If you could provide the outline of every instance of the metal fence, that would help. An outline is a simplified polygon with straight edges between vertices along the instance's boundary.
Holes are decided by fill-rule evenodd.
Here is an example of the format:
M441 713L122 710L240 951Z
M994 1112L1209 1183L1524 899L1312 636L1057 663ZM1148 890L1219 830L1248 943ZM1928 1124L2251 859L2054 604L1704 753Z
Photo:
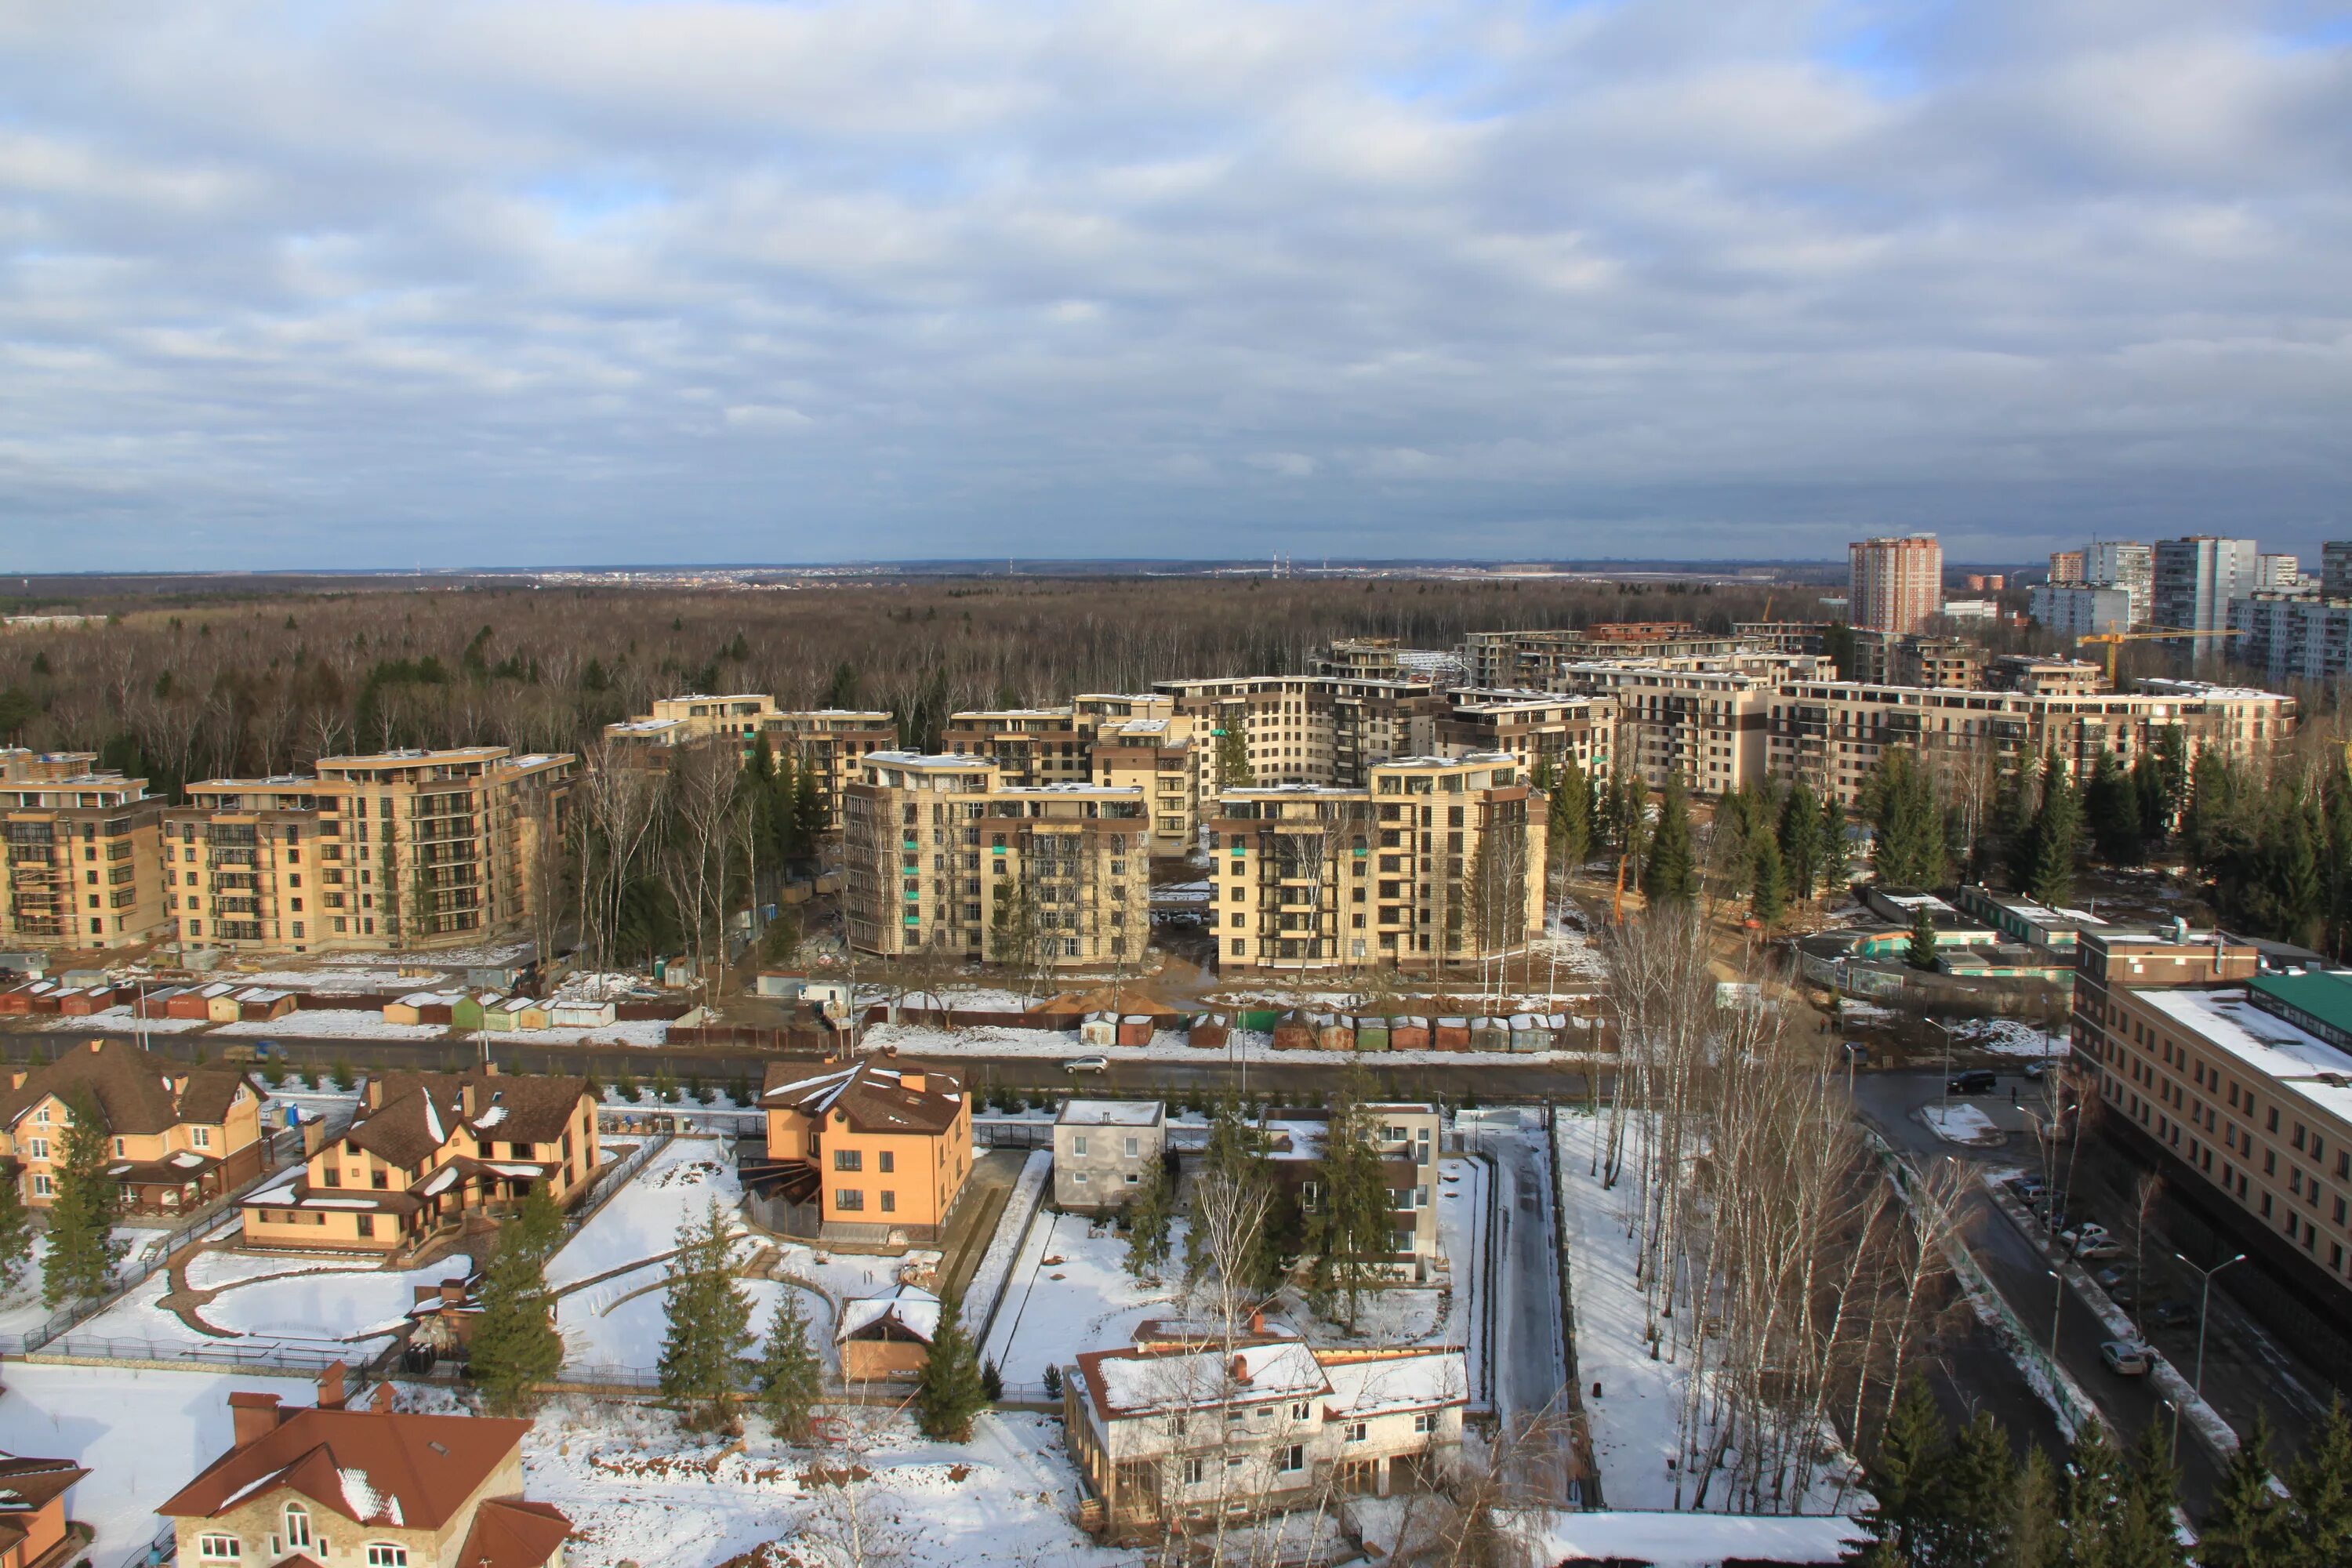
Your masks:
M616 1164L598 1173L583 1198L567 1212L562 1232L567 1238L576 1234L615 1194L676 1138L676 1133L666 1129L648 1137Z
M169 1362L250 1373L278 1373L314 1376L337 1361L348 1368L373 1365L385 1352L364 1346L332 1343L311 1347L272 1342L255 1344L243 1341L154 1340L97 1335L64 1334L48 1341L38 1352L41 1356L107 1362Z

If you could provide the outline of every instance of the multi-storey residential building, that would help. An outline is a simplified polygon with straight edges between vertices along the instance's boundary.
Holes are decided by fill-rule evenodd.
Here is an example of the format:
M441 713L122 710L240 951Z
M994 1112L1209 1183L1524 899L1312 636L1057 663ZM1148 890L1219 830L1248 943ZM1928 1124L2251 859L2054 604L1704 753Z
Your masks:
M2147 543L2125 541L2097 542L2085 548L2084 579L2086 585L2121 590L2127 598L2129 621L2117 628L2126 630L2147 622L2152 612L2155 558L2154 548Z
M1489 689L1517 688L1557 689L1557 670L1597 660L1716 658L1741 651L1748 639L1739 635L1728 637L1702 632L1689 623L1603 623L1578 629L1468 632L1461 655L1467 686Z
M2179 1193L2341 1310L2352 1283L2352 978L2328 973L2260 973L2256 950L2219 940L2109 939L2086 931L2079 940L2073 1026L2079 1054L2092 1064L2109 1116L2102 1123L2160 1163Z
M1205 837L1213 868L1212 918L1222 967L1236 971L1380 965L1431 970L1516 949L1541 926L1546 804L1511 754L1399 759L1376 765L1365 788L1293 784L1222 792Z
M996 765L1005 784L1017 786L1087 782L1091 766L1086 738L1079 731L1074 705L1053 708L956 711L942 731L942 747L948 755L986 758Z
M569 1203L593 1177L601 1158L594 1095L580 1077L500 1077L493 1066L456 1074L399 1072L371 1075L350 1127L310 1153L303 1167L243 1199L241 1215L244 1245L389 1253L407 1249L472 1215L518 1207L536 1184L544 1184L558 1203Z
M1415 648L1404 646L1399 639L1388 637L1363 637L1334 640L1323 653L1309 659L1309 674L1352 679L1429 682L1443 687L1459 684L1465 676L1465 665L1459 651Z
M2305 586L2298 558L2293 554L2263 552L2257 555L2254 590L2258 593L2289 594L2303 591Z
M797 1229L836 1240L881 1242L895 1231L921 1245L939 1238L971 1171L971 1101L959 1077L907 1062L887 1067L872 1058L812 1073L804 1064L771 1063L760 1100L766 1124L766 1165L757 1182L782 1200L784 1213L806 1205L808 1221Z
M1853 677L1860 680L1936 689L1973 689L1980 684L1986 652L1980 645L1960 637L1916 633L1899 636L1858 632L1855 638L1856 667Z
M1901 634L1921 630L1942 606L1942 553L1939 542L1932 533L1898 538L1885 536L1850 544L1850 620L1856 628Z
M2050 553L2047 583L2053 586L2082 584L2085 580L2084 552L2078 550L2053 552Z
M1448 693L1448 710L1436 722L1436 749L1445 756L1508 753L1532 776L1540 763L1555 767L1570 759L1596 784L1610 778L1618 708L1614 699L1538 691L1461 689Z
M58 950L112 950L149 942L166 930L161 828L164 802L147 794L146 781L95 768L95 752L41 753L0 748L0 832L5 832L6 883L0 907L0 944Z
M1210 788L1291 783L1361 786L1370 766L1393 757L1425 754L1434 748L1434 724L1445 703L1429 681L1362 679L1307 676L1222 678L1155 682L1155 690L1174 698L1174 716L1191 721L1193 735L1206 746ZM1235 777L1235 763L1247 772Z
M166 811L163 866L167 908L183 945L257 950L421 950L476 944L489 933L518 928L530 919L553 874L576 758L568 753L517 756L502 746L320 758L314 776L212 780L188 786L188 805Z
M1054 1126L1055 1203L1059 1208L1095 1214L1126 1206L1147 1186L1167 1147L1165 1108L1160 1101L1072 1100L1064 1103Z
M1185 1528L1187 1521L1285 1510L1345 1493L1381 1495L1431 1488L1446 1479L1457 1459L1468 1393L1466 1364L1461 1351L1311 1347L1291 1331L1257 1323L1237 1336L1214 1335L1199 1323L1146 1321L1127 1348L1081 1353L1062 1373L1066 1435L1083 1481L1082 1519L1108 1538L1131 1539Z
M1213 758L1186 732L1190 722L1165 717L1139 717L1102 722L1094 728L1089 751L1093 784L1139 791L1147 809L1148 853L1157 856L1181 856L1195 845L1203 801L1212 794Z
M7 1090L0 1095L0 1164L28 1206L46 1209L53 1203L77 1102L93 1104L110 1142L110 1172L119 1182L127 1209L142 1214L171 1214L196 1208L259 1173L267 1158L258 1113L265 1093L238 1070L183 1064L120 1039L92 1039L45 1064L6 1069Z
M2277 694L2192 682L2143 680L2137 692L2071 695L1991 691L1940 691L1842 681L1792 681L1772 692L1769 704L1770 772L1776 777L1802 781L1855 806L1882 753L1892 746L1910 746L1935 768L1979 773L1989 781L2003 768L2053 750L2077 778L2086 777L2103 751L2126 765L2169 729L2180 731L2189 758L2216 745L2241 758L2264 756L2292 737L2295 702Z
M816 784L828 823L837 826L841 791L856 778L864 755L898 748L896 719L882 710L780 710L770 694L719 695L688 694L654 701L651 713L604 727L604 738L619 755L662 767L677 748L724 740L748 762L763 735L773 755L806 771Z
M845 911L850 942L860 951L895 955L924 951L1064 967L1112 964L1139 959L1147 944L1150 822L1142 789L1077 783L1009 786L995 763L971 756L888 752L867 757L865 781L851 786L845 806Z
M2141 618L2129 594L2121 587L2074 585L2037 587L2030 592L2029 615L2033 620L2071 642L2096 633L2128 630Z
M2321 591L2325 595L2352 597L2352 542L2338 541L2322 543Z
M2154 586L2151 616L2158 626L2186 630L2209 631L2226 628L2230 600L2252 594L2256 583L2258 550L2254 540L2192 536L2158 542L2154 550Z
M2303 679L2315 681L2335 679L2352 671L2352 598L2261 593L2230 601L2229 626L2241 634L2230 647L2231 659L2263 671L2272 679Z
M1990 689L2040 695L2088 695L2106 690L2107 684L2103 668L2094 661L2011 654L1995 657L1986 669L1985 687Z
M278 1394L231 1392L232 1447L156 1510L173 1522L178 1562L210 1568L348 1562L383 1568L561 1568L571 1523L558 1510L526 1499L520 1447L530 1420L397 1412L392 1384L380 1384L371 1409L346 1409L343 1366L336 1362L322 1377L317 1407L281 1408Z
M794 766L814 780L828 826L839 829L845 789L861 776L866 757L899 748L897 719L886 710L823 709L771 712L762 718L762 731L775 756L791 759Z
M1819 657L1825 655L1828 636L1832 622L1766 621L1751 623L1735 623L1734 636L1741 649Z
M1767 766L1766 728L1777 678L1759 667L1743 670L1735 659L1644 664L1598 663L1565 668L1558 677L1573 689L1614 698L1617 707L1612 770L1633 774L1655 788L1678 776L1690 790L1709 794L1729 793L1763 779ZM1801 668L1811 668L1815 661L1801 658Z

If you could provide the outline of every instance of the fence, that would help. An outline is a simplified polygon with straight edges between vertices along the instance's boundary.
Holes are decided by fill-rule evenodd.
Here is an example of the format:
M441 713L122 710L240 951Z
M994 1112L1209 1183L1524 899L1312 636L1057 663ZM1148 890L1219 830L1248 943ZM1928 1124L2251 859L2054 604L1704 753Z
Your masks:
M96 1335L65 1334L53 1339L35 1353L41 1360L181 1363L247 1373L273 1373L316 1376L335 1362L371 1371L389 1354L381 1348L359 1360L368 1347L332 1342L312 1347L266 1342L256 1344L242 1341L153 1340Z
M570 1209L564 1218L564 1234L567 1238L579 1231L612 1197L672 1142L676 1134L665 1129L636 1146L628 1156L597 1174L585 1196Z

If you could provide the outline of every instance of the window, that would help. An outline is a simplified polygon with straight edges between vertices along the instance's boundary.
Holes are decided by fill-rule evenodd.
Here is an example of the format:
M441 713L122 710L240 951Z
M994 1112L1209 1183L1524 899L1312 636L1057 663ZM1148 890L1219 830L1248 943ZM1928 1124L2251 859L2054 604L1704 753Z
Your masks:
M32 1177L32 1188L34 1195L37 1197L51 1197L54 1194L54 1185L51 1176L46 1173L35 1173Z
M199 1556L209 1561L237 1562L241 1555L241 1541L236 1535L207 1534L199 1537Z
M1085 1185L1089 1184L1089 1173L1079 1171L1072 1173L1072 1181L1075 1185Z
M862 1152L855 1149L845 1150L837 1149L834 1154L834 1169L838 1172L856 1172L862 1170Z
M45 1162L49 1156L48 1142L43 1138L33 1138L28 1141L27 1151L30 1158Z
M1425 1435L1431 1433L1434 1428L1434 1416L1433 1413L1424 1412L1414 1415L1412 1430L1417 1434Z
M306 1549L313 1543L310 1524L306 1509L299 1503L289 1502L284 1509L284 1538L289 1550Z
M879 1193L879 1207L881 1213L895 1213L895 1191L885 1189Z
M117 1159L124 1157L126 1152L125 1140L121 1137L118 1136L112 1139L112 1152Z
M1072 1152L1075 1156L1085 1156L1087 1152L1087 1140L1085 1134L1074 1134L1072 1143Z
M194 1148L205 1149L211 1147L211 1128L201 1125L196 1125L192 1128L192 1141Z
M861 1189L836 1189L835 1197L835 1209L843 1212L862 1211L864 1207L864 1194Z
M1125 1140L1125 1154L1130 1158L1137 1157L1139 1153L1139 1139L1133 1137L1129 1137Z
M1277 1472L1283 1474L1297 1474L1304 1471L1306 1465L1303 1445L1291 1444L1279 1450L1276 1466Z
M1360 1421L1347 1423L1344 1429L1344 1440L1349 1443L1356 1443L1365 1441L1368 1436L1368 1423Z
M895 1158L893 1151L885 1150L877 1152L877 1171L881 1173L893 1173L895 1169Z
M1290 1418L1295 1421L1305 1421L1310 1419L1312 1407L1309 1402L1295 1402L1290 1406Z
M1183 1461L1183 1483L1188 1486L1198 1486L1203 1479L1203 1461L1198 1458L1191 1458Z
M370 1542L366 1548L366 1568L407 1568L408 1554L404 1546L385 1542Z

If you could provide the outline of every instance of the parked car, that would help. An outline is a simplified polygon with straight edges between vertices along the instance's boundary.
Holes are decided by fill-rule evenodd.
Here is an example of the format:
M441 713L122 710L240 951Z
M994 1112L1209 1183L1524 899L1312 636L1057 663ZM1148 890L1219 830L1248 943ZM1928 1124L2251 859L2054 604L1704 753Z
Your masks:
M2078 1261L2100 1261L2122 1257L2124 1248L2111 1238L2099 1238L2076 1244L2070 1255Z
M2109 1267L2100 1270L2093 1278L2113 1300L2127 1304L2134 1299L2135 1292L2128 1273L2119 1267Z
M1984 1069L1975 1069L1953 1075L1948 1082L1948 1092L1967 1095L1993 1093L1997 1084L1997 1073Z
M1108 1058L1100 1055L1088 1055L1071 1058L1066 1064L1066 1070L1071 1073L1104 1073L1109 1069L1110 1063Z
M2079 1226L2062 1230L2058 1238L2063 1244L2072 1247L2091 1245L2110 1239L2109 1233L2104 1226L2095 1221L2084 1221Z
M2047 1180L2037 1174L2026 1173L2010 1177L2008 1184L2014 1193L2030 1205L2039 1200L2048 1190Z
M2119 1375L2129 1376L2146 1375L2151 1369L2155 1359L2154 1352L2146 1344L2134 1341L2109 1341L2102 1343L2100 1350L2101 1359L2109 1369Z
M2043 1077L2048 1069L2045 1061L2036 1060L2028 1063L2022 1069L2023 1076L2029 1079L2039 1079Z
M2147 1320L2152 1326L2166 1328L2186 1328L2194 1326L2197 1320L2196 1310L2188 1301L2179 1299L2165 1299L2155 1302L2148 1311Z

